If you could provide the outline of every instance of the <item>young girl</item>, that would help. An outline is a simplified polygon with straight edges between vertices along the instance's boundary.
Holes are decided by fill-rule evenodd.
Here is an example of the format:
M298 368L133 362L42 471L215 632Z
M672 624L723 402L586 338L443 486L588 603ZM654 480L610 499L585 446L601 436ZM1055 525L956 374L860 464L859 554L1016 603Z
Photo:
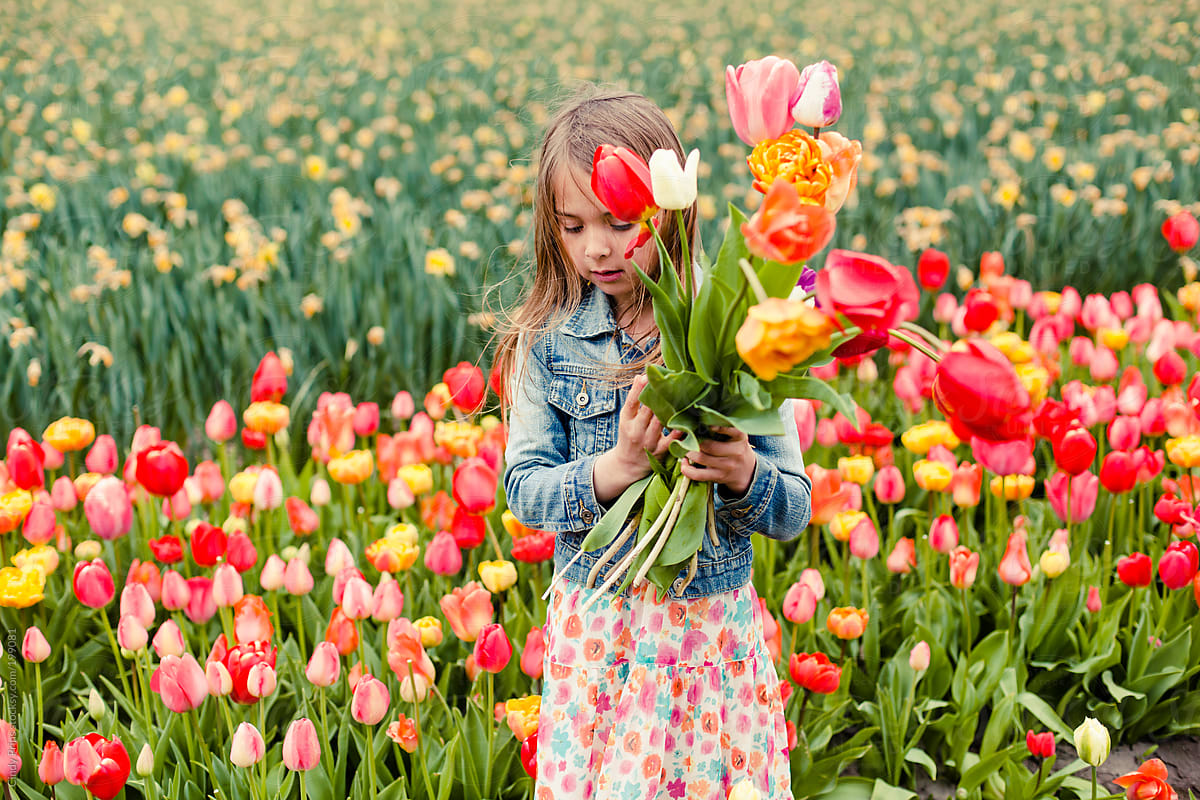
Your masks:
M604 567L592 569L605 552L578 553L584 537L612 502L631 484L651 472L647 451L661 458L674 437L639 399L646 367L660 356L652 306L633 266L657 277L659 264L653 241L623 257L636 227L613 218L590 190L591 157L599 144L622 145L647 160L656 149L670 148L683 159L682 147L664 112L637 94L590 91L565 105L550 122L540 152L534 210L536 263L533 283L501 344L498 360L508 380L509 424L505 489L510 510L526 525L556 532L555 565L558 580L548 607L543 695L539 728L537 800L664 798L726 798L733 786L748 779L765 800L791 798L785 722L777 676L764 644L760 606L750 580L753 532L784 541L798 535L810 517L810 482L805 475L790 401L781 410L786 436L749 437L733 428L714 429L724 440L703 442L681 465L683 476L716 483L717 545L706 537L694 575L681 574L661 603L647 583L600 599L580 614L595 590L585 586L594 571L597 585L635 542L627 541ZM682 265L674 214L661 214L658 222L675 264ZM687 235L694 240L695 208L685 214Z

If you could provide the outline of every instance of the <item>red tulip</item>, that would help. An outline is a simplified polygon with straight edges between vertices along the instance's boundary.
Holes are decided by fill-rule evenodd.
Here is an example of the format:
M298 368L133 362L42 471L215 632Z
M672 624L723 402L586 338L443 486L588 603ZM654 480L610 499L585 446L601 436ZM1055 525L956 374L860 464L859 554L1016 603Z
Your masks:
M473 653L476 665L487 672L496 673L500 672L506 667L512 656L512 647L502 625L498 623L493 623L484 627L476 640Z
M543 562L553 558L556 538L554 532L540 531L532 531L531 533L513 542L511 555L514 560L535 564Z
M477 515L471 514L461 507L455 507L451 517L449 530L460 549L471 549L480 545L484 540L486 533L486 519L484 515Z
M81 561L76 563L73 578L73 591L79 601L90 608L102 608L112 601L115 595L115 588L113 578L105 562L99 559L95 559L90 562Z
M230 697L236 702L247 705L256 703L260 699L249 692L248 681L251 668L257 664L266 664L274 669L276 661L276 650L266 641L256 641L239 644L229 649L221 660L230 673L233 683L233 688Z
M177 443L167 441L159 443L137 453L136 479L149 493L163 497L170 497L181 489L189 473L189 465Z
M1173 349L1168 351L1155 361L1153 365L1153 372L1156 378L1165 386L1174 386L1182 384L1187 376L1187 367L1183 358Z
M193 559L198 565L207 567L215 565L220 558L225 555L228 544L228 539L223 529L206 522L199 522L191 533L190 547Z
M1060 470L1071 476L1076 476L1090 468L1097 451L1097 442L1090 432L1078 422L1059 432L1058 438L1052 441L1052 450L1055 461Z
M1176 800L1178 796L1176 792L1166 781L1168 775L1166 766L1160 759L1154 758L1144 763L1136 770L1113 779L1114 783L1126 789L1127 800Z
M968 331L977 332L984 332L998 319L1000 311L995 298L986 290L975 288L968 292L964 301L964 310L963 325Z
M658 211L653 195L649 166L640 156L623 147L604 144L598 147L594 153L591 177L591 187L598 200L619 220L629 223L639 223L642 227L637 237L630 242L624 255L629 259L636 249L647 242L652 236L648 223Z
M241 437L243 445L248 449L253 450L262 450L266 449L266 434L258 431L253 431L248 428L243 428L241 432Z
M1154 505L1154 515L1163 522L1172 526L1186 524L1185 516L1192 516L1193 508L1189 502L1175 497L1174 493L1169 490Z
M1170 248L1179 253L1185 252L1192 248L1200 237L1200 223L1189 211L1180 211L1166 220L1162 225L1161 232Z
M110 741L96 731L68 742L64 748L63 759L65 778L69 783L82 786L101 800L110 800L122 791L131 768L128 753L118 737L114 736Z
M498 479L497 473L479 457L472 457L464 460L455 470L452 481L453 497L460 507L468 514L486 514L494 508Z
M919 258L917 266L917 279L921 287L931 292L936 291L942 287L947 280L951 266L949 258L946 254L936 249L931 248L923 251Z
M1032 417L1029 394L1020 381L1010 361L991 344L981 340L971 340L966 343L966 349L951 351L938 363L932 385L932 396L937 407L948 419L959 438L968 441L974 436L991 441L1005 441L1027 437Z
M228 564L234 567L238 573L243 573L253 568L257 562L257 551L248 535L242 532L238 532L230 536L227 541L225 557Z
M1152 580L1152 562L1149 556L1139 552L1135 552L1127 556L1119 559L1117 563L1117 571L1118 579L1126 585L1133 588L1149 586Z
M45 485L44 464L44 457L42 447L31 439L26 440L19 440L9 446L7 454L7 466L9 478L18 488L27 490L37 488L41 488Z
M1164 555L1160 558L1158 566L1158 575L1168 589L1179 589L1191 583L1200 565L1200 555L1195 544L1189 541L1175 541L1169 545Z
M486 397L487 383L480 368L465 361L461 361L456 366L446 370L443 375L443 381L450 393L451 404L464 414L474 414L482 407Z
M1035 734L1032 730L1028 730L1026 740L1027 748L1033 757L1043 758L1047 758L1054 754L1055 750L1053 733L1047 732L1039 734Z
M274 351L270 351L263 357L254 374L251 389L251 402L263 401L279 402L287 390L287 374L282 362Z
M1106 490L1116 495L1130 491L1135 487L1137 475L1133 457L1128 453L1121 451L1114 451L1107 454L1102 462L1099 474L1099 480Z
M522 766L531 779L536 783L537 777L537 754L538 740L537 731L535 731L521 744L520 753L520 759Z
M818 302L827 313L839 313L866 332L884 331L907 319L915 318L919 302L919 293L908 269L894 265L880 257L846 250L832 250L826 257L824 268L817 274L816 291Z
M842 668L833 664L825 654L820 652L813 654L804 653L792 654L789 660L789 672L794 682L801 688L820 694L832 694L838 690Z
M174 564L182 560L183 556L182 543L177 535L165 534L156 539L148 540L148 545L156 559L165 564Z
M1101 600L1098 587L1094 586L1090 586L1088 590L1086 601L1086 607L1089 612L1093 614L1098 613L1102 607L1102 600Z

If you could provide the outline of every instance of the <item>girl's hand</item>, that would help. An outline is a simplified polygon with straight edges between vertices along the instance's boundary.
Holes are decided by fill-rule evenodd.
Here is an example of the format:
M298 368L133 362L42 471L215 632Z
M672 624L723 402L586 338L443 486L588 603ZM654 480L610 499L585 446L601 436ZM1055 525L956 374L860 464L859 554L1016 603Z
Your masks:
M725 441L701 439L699 451L690 451L681 463L681 474L694 481L710 481L726 487L730 494L740 497L746 493L753 478L757 458L749 444L747 434L734 427L711 427L712 432L727 436Z
M617 496L632 483L650 473L651 469L646 450L661 459L666 454L671 442L682 437L682 432L672 431L668 436L662 433L663 425L648 407L639 401L641 392L647 384L646 375L640 375L635 378L619 416L617 444L612 449L598 457L593 467L593 484L597 499L604 504Z

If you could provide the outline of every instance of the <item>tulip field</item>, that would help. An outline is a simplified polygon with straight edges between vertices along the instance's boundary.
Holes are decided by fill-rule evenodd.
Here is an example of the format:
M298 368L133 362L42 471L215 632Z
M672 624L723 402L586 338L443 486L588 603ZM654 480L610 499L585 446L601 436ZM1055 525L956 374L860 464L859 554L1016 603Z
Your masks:
M755 536L754 575L766 644L783 685L792 791L796 798L1189 798L1200 794L1200 196L1200 1L1118 2L794 5L705 1L694 8L626 3L409 2L73 3L47 0L11 9L0 35L0 353L0 622L0 783L6 798L551 800L535 790L546 615L556 537L521 524L503 497L505 440L492 338L529 274L535 147L557 100L579 79L629 86L661 105L700 160L698 210L704 248L715 254L732 204L752 213L765 202L748 167L744 119L731 121L724 70L770 53L836 64L844 106L834 139L862 160L843 164L831 249L884 258L897 284L866 311L818 286L824 338L778 372L830 344L834 315L886 318L873 353L850 349L808 372L857 408L797 399L794 413L812 486L812 522L783 542ZM760 798L745 782L713 788L713 797Z

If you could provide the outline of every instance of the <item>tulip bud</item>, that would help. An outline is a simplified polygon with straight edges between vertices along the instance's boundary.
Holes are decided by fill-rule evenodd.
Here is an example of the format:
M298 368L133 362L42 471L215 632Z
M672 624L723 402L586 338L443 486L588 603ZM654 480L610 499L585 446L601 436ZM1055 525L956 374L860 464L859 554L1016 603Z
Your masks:
M253 665L247 673L247 692L254 697L261 698L268 696L274 692L277 684L277 679L275 671L271 665L264 662L260 662Z
M273 553L268 556L260 575L260 586L265 591L275 591L284 586L284 580L286 565L279 555Z
M152 640L153 648L160 659L164 658L169 655L182 656L186 650L182 633L175 621L168 619L159 628Z
M800 73L799 83L790 109L792 117L799 124L817 128L832 126L840 117L842 110L842 103L836 67L824 60L805 67Z
M443 640L443 634L441 620L431 616L425 616L415 621L414 625L420 633L421 641L422 646L426 648L434 647L440 644Z
M40 780L48 786L53 786L65 779L64 754L55 741L47 741L44 746L38 766L38 775Z
M294 557L288 561L284 573L284 587L289 594L296 596L304 595L311 591L314 585L314 579L305 561L298 557Z
M154 753L149 744L145 743L140 750L139 755L136 761L135 770L138 775L144 777L148 777L153 774L153 770L155 761L154 757Z
M212 588L212 599L218 608L232 607L244 594L241 576L231 564L226 563L218 566L214 573Z
M1110 736L1106 727L1095 718L1087 717L1080 726L1075 729L1073 734L1074 742L1079 758L1086 763L1094 767L1098 767L1106 761L1109 755L1111 744Z
M325 575L337 575L345 568L354 566L353 556L345 543L340 538L333 538L327 547L325 562Z
M498 673L506 667L512 655L512 647L502 626L498 623L493 623L484 627L479 636L476 640L473 653L476 665L480 668L489 672Z
M306 677L314 686L325 687L333 685L337 680L340 674L340 657L336 646L332 642L324 641L316 645L305 672Z
M29 626L24 636L22 648L22 656L27 663L43 663L51 653L51 648L46 638L37 626Z
M1069 557L1060 552L1052 550L1047 550L1041 556L1039 560L1039 565L1044 575L1048 578L1053 579L1058 577L1066 570L1069 565Z
M1089 612L1094 614L1101 611L1102 603L1098 587L1092 585L1088 590L1086 605Z
M244 768L250 767L261 761L265 753L265 744L261 734L254 725L247 722L241 722L235 732L231 742L230 761L236 766Z
M346 617L352 620L365 619L371 615L373 591L369 583L361 577L353 576L345 585L341 599L341 606Z
M125 615L120 618L117 630L117 640L121 648L132 653L138 652L146 647L148 640L148 633L138 618L132 615Z
M680 167L678 155L672 150L661 149L655 151L651 156L648 163L654 200L659 207L665 209L687 209L695 202L697 195L697 182L700 153L695 148L687 155L685 165Z
M913 647L910 653L909 663L911 668L916 672L920 672L928 669L931 655L930 646L927 641L922 641Z
M229 695L233 688L232 676L224 663L218 660L213 660L208 662L205 672L206 681L210 695L221 697Z
M331 489L327 481L323 478L318 477L313 480L310 492L310 502L312 506L317 507L328 505L331 500Z
M386 716L390 702L390 694L385 684L370 675L364 675L354 688L351 704L351 715L356 721L368 725L375 725Z
M219 400L214 404L206 421L205 431L208 438L218 444L226 442L233 438L237 432L237 418L231 405L225 400Z
M105 716L106 710L105 705L98 691L93 686L89 693L87 705L89 714L97 721L101 720Z
M292 722L289 726L283 742L282 753L283 762L288 769L295 771L306 771L314 768L319 765L321 754L321 747L314 724L308 718L300 718Z
M514 585L517 579L515 566L512 562L505 560L482 561L477 568L483 585L491 592L498 593L507 589Z

